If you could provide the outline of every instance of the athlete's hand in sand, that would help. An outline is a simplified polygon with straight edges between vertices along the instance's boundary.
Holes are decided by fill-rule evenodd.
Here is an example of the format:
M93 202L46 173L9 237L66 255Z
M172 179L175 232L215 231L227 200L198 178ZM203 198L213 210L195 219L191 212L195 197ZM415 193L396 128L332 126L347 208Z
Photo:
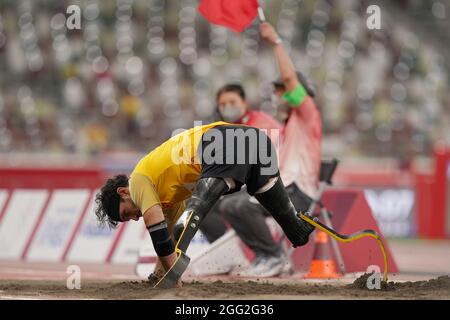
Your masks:
M280 38L277 33L273 26L270 23L266 22L262 22L260 25L260 34L263 39L269 43L273 45L275 45L279 43Z
M154 271L148 277L149 284L153 287L163 278L166 272L163 267L160 259L158 259ZM177 288L181 288L183 284L180 278L174 287Z
M153 287L159 282L164 275L165 274L160 275L159 273L159 275L154 272L148 276L148 278L149 284ZM174 287L175 288L181 288L183 285L183 283L180 277Z
M183 286L183 282L181 280L181 278L180 278L175 285L175 288L181 288Z
M148 281L150 285L151 286L153 287L159 282L160 278L157 274L156 275L154 271L153 273L151 273L148 277Z

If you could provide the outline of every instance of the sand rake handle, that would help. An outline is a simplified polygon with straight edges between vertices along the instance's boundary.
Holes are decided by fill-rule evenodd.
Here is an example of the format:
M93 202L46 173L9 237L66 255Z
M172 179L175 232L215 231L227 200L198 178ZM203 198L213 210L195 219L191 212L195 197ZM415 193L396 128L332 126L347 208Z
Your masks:
M317 228L321 230L333 238L340 242L348 243L365 237L369 237L374 238L377 242L381 250L383 256L384 264L384 268L383 281L387 282L388 278L389 269L387 260L387 256L385 248L380 236L376 231L369 229L364 230L353 233L349 235L342 235L338 233L332 229L324 225L316 219L314 220L310 217L299 212L298 217L302 219Z

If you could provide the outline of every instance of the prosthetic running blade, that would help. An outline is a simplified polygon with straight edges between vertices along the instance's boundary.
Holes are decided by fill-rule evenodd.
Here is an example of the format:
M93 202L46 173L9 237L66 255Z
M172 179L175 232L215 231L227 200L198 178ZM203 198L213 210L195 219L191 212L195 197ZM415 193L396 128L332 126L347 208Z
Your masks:
M312 218L309 216L302 213L298 213L298 217L317 228L323 231L338 241L346 243L354 241L360 239L364 237L371 237L377 240L378 243L383 256L385 269L384 270L383 281L387 282L389 269L387 259L387 255L381 238L377 232L373 230L369 229L364 230L353 233L349 235L342 235L338 233L334 230L319 222L317 218Z

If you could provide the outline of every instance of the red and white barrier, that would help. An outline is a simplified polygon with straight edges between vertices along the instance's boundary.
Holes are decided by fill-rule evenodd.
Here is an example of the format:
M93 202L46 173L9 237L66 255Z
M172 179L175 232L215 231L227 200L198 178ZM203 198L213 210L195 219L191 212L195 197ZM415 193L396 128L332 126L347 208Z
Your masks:
M104 174L100 169L94 168L67 169L5 168L0 168L0 260L17 260L51 262L80 262L101 263L110 262L122 240L123 231L131 227L127 223L117 230L104 229L99 227L94 213L94 201L96 190L102 183L104 179ZM122 258L127 254L119 254L117 261L134 263L137 255L129 253L127 258Z
M21 260L39 262L102 263L118 263L133 264L137 262L138 254L142 247L151 246L151 241L142 221L131 221L120 225L118 229L112 231L107 227L101 228L94 213L95 205L95 195L99 186L104 182L104 175L102 171L94 168L88 169L37 169L33 168L17 169L0 169L0 260ZM207 242L198 235L194 239L192 247L195 251L197 246Z

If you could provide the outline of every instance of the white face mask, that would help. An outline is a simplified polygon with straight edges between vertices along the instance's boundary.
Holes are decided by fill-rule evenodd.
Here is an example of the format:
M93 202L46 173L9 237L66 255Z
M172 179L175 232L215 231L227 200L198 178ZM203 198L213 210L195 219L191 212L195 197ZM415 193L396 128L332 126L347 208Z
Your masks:
M244 114L245 113L241 111L239 107L232 105L226 105L218 111L220 112L220 113L224 121L232 123L237 122Z

